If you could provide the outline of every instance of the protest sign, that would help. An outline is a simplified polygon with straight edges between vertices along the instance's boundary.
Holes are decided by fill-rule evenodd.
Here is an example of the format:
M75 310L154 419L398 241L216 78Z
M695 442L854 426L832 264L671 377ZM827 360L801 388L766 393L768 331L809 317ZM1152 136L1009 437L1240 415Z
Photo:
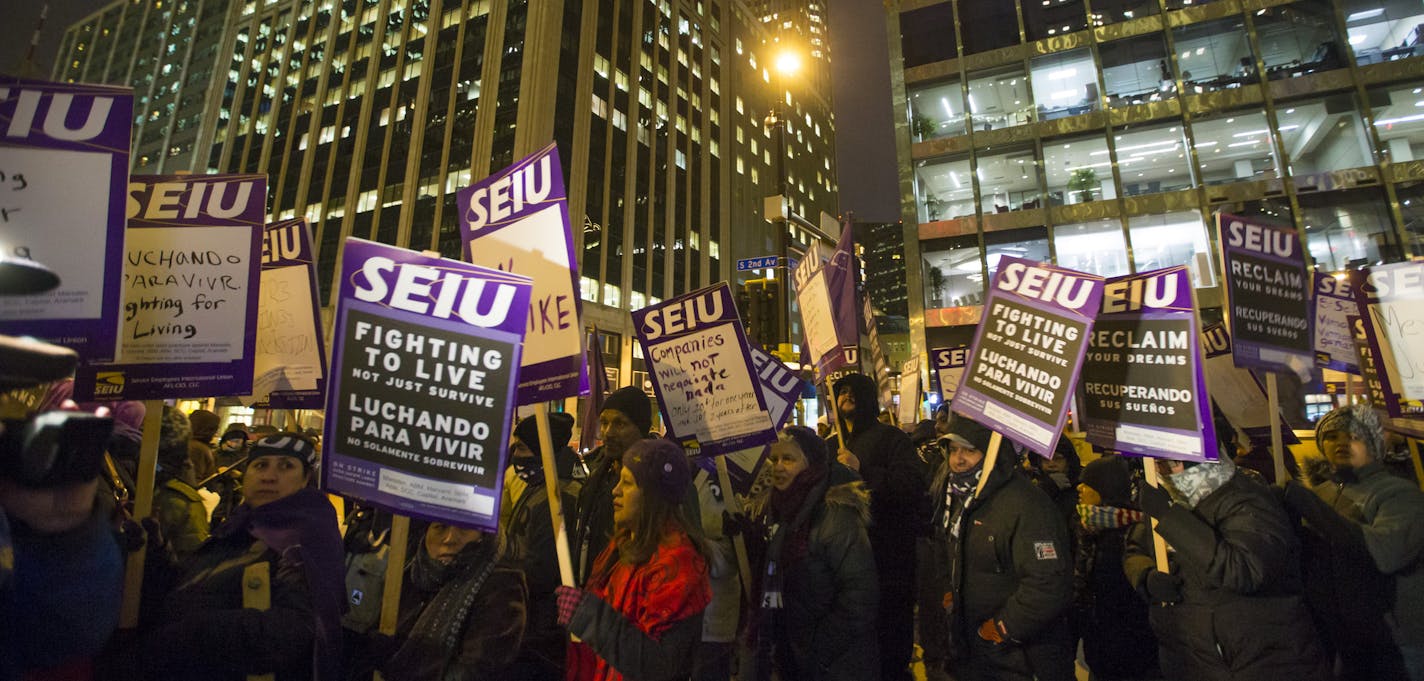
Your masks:
M75 395L82 400L133 400L245 395L252 391L263 227L266 209L266 180L264 175L220 175L133 176L128 186L128 221L123 252L122 302L116 363L83 365L75 374Z
M918 358L912 358L903 362L900 378L899 392L900 396L898 419L902 425L914 425L920 420L920 379Z
M986 299L984 319L977 330L963 377L951 409L973 419L1050 459L1065 422L1072 391L1103 294L1103 278L1043 263L1006 256L1000 259Z
M1212 415L1203 372L1200 332L1190 271L1185 265L1109 279L1105 285L1101 311L1092 332L1080 382L1084 405L1081 419L1089 442L1104 448L1132 454L1189 461L1215 460L1216 449Z
M554 143L458 193L459 204L462 208L460 223L466 258L470 263L532 277L534 287L529 309L525 351L519 373L519 404L528 404L587 394L589 385L584 358L578 268L567 211L567 194L557 148Z
M1352 339L1356 352L1357 363L1370 404L1378 409L1387 410L1387 403L1384 386L1378 374L1367 332L1364 321L1358 314L1347 315L1347 321L1352 331Z
M853 353L848 348L859 348L856 300L852 233L847 224L835 249L828 256L820 241L813 241L800 262L792 271L805 342L810 351L811 364L815 365L819 376L826 377L843 367L859 364L858 351Z
M875 379L880 403L885 408L891 408L896 387L888 359L879 336L878 326L870 299L866 298L862 302L861 315L871 362L865 373Z
M960 345L960 346L936 348L930 350L939 382L941 395L946 403L952 401L962 379L963 371L968 361L970 346Z
M799 375L777 359L758 348L750 347L750 353L757 372L756 376L767 404L774 430L779 431L792 416L795 403L801 396L804 386ZM728 465L731 490L744 499L751 495L751 489L767 453L767 446L758 446L733 452L722 457ZM701 457L698 464L711 474L716 475L715 457Z
M0 257L35 261L54 272L61 281L57 289L41 294L0 296L0 334L33 336L74 349L87 362L114 360L124 287L121 283L133 101L132 89L88 84L55 83L0 77L0 212Z
M532 287L529 278L349 237L343 255L332 354L333 375L328 395L325 428L323 478L325 488L399 513L493 531L497 526L518 370Z
M724 454L774 441L775 435L729 285L723 282L632 312L634 327L648 365L670 439L705 456Z
M1355 362L1356 353L1353 340L1353 333L1346 317L1357 313L1358 309L1348 278L1332 276L1317 272L1314 275L1314 303L1312 307L1314 311L1314 347L1316 366L1358 375L1361 369Z
M1237 366L1274 372L1289 371L1306 380L1314 363L1311 330L1312 313L1308 303L1308 281L1304 251L1294 227L1271 224L1254 219L1218 213L1217 218L1228 304L1227 313L1234 345L1233 358Z
M1350 278L1388 413L1394 418L1419 413L1424 406L1424 334L1418 330L1424 329L1424 262L1415 261L1373 267L1362 271L1351 271Z
M1233 358L1233 339L1223 324L1215 323L1203 326L1201 342L1205 358L1206 379L1210 389L1210 396L1223 415L1254 444L1270 443L1272 436L1272 416L1264 388L1251 371L1237 366ZM1298 444L1299 440L1280 418L1273 421L1279 424L1284 444Z
M268 224L264 232L260 294L257 321L257 343L253 397L277 409L322 409L325 402L326 362L321 321L314 252L308 223L305 217Z

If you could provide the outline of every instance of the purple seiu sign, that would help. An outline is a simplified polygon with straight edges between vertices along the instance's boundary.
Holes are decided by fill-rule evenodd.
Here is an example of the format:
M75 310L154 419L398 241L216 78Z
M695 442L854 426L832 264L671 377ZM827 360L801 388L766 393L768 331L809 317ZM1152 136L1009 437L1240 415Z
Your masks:
M55 83L0 77L0 256L38 261L61 278L58 289L38 295L0 296L0 334L35 336L76 350L84 361L112 361L115 357L123 287L121 283L125 224L125 191L128 175L133 115L133 90L100 85Z
M1316 272L1313 279L1313 344L1316 366L1357 375L1361 373L1357 360L1352 331L1347 317L1358 313L1358 309L1348 277L1338 277Z
M1228 305L1227 313L1234 342L1233 358L1237 366L1275 372L1291 372L1306 380L1314 364L1308 287L1312 284L1306 267L1304 249L1294 228L1226 214L1217 214Z
M809 356L818 376L825 379L845 367L859 368L859 335L853 278L854 260L849 250L848 233L843 233L841 245L827 255L820 241L813 242L804 257L791 273L802 321L803 333Z
M497 529L518 370L531 289L529 278L349 237L344 248L333 341L332 368L325 423L323 485L328 491L364 500L393 512L490 531Z
M584 333L580 322L581 308L578 267L568 215L564 178L556 146L552 143L540 151L458 193L465 257L470 263L532 277L534 289L528 314L527 343L519 374L519 401L521 405L587 394L590 385L583 351Z
M1237 366L1233 358L1233 340L1223 323L1213 323L1204 326L1200 337L1205 359L1205 372L1212 400L1228 421L1245 435L1252 444L1269 444L1271 440L1271 416L1265 388L1251 370ZM1299 444L1299 440L1284 420L1278 416L1276 420L1285 444Z
M803 382L797 373L776 358L755 347L750 347L751 356L757 372L756 377L760 385L770 413L774 430L779 431L792 416L795 403L801 396L804 388ZM734 492L744 498L752 497L752 487L769 450L769 446L759 446L727 454L726 459L730 481ZM712 457L698 458L699 465L715 478L717 469Z
M632 312L634 328L649 368L669 438L703 456L721 455L775 441L773 426L729 285L723 282Z
M1005 256L1000 260L990 286L983 319L976 332L967 367L951 407L953 411L972 418L1045 457L1051 458L1065 422L1073 391L1103 294L1104 280L1098 276L1033 261Z
M263 228L265 224L266 177L260 174L133 176L128 186L127 223L123 253L122 302L116 363L85 365L76 372L75 395L80 400L111 400L165 399L247 395L252 391Z
M946 403L952 401L961 382L964 370L967 364L971 348L965 344L960 346L936 348L930 350L930 355L932 359L942 398Z
M1198 320L1191 274L1186 266L1174 267L1109 279L1105 285L1101 311L1091 334L1079 384L1083 399L1082 421L1089 442L1100 447L1135 455L1191 461L1215 460L1216 450L1212 415L1205 382Z
M1362 271L1350 271L1351 283L1388 413L1395 418L1424 415L1424 334L1419 330L1424 328L1424 262L1415 261L1372 267Z
M254 372L254 395L260 399L266 394L268 407L282 409L320 409L324 407L327 375L313 245L308 222L304 217L272 223L266 226L263 238L261 285L257 321L257 349Z
M1357 364L1360 369L1360 374L1370 404L1377 409L1387 410L1387 400L1385 396L1385 388L1377 372L1377 368L1373 355L1374 351L1369 341L1368 333L1363 318L1356 314L1347 316L1347 321L1352 332L1352 339L1356 353Z

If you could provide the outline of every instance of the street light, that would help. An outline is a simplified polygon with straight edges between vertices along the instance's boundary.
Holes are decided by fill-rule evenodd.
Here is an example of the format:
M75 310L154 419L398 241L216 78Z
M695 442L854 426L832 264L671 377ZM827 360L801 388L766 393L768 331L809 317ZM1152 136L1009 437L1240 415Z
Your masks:
M786 166L787 144L786 140L787 114L781 109L790 105L786 90L786 78L795 76L801 68L801 57L794 49L784 49L775 56L773 63L776 74L776 96L765 118L765 127L776 130L776 156L775 173L781 209L778 218L784 221L778 223L777 254L786 270L777 280L778 297L777 324L781 343L790 343L789 325L790 289L789 285L790 273L789 258L790 254L789 223L790 208L789 199L789 184Z
M775 60L775 67L779 74L783 76L790 76L796 74L799 70L801 66L800 56L792 50L787 50L780 53Z

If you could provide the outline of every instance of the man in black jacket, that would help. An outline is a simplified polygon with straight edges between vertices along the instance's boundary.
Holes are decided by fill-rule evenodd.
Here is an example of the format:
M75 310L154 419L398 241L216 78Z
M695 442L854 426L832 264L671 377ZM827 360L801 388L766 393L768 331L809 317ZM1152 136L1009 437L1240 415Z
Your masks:
M936 530L948 542L948 606L956 678L966 681L1073 681L1074 643L1067 614L1072 600L1072 566L1066 522L1047 496L1014 470L1012 457L1002 457L987 471L985 459L992 431L964 416L954 415L949 432L939 440L949 456L948 474L942 487L934 491L943 499ZM976 495L977 483L985 474L989 478Z
M880 582L880 604L877 624L881 677L885 681L910 678L908 666L913 649L913 620L916 540L923 523L920 503L926 484L923 466L908 436L898 428L878 422L879 407L875 382L870 377L852 373L834 384L834 398L847 446L842 446L835 435L828 440L830 449L838 452L838 461L859 473L871 492L871 520L869 534Z

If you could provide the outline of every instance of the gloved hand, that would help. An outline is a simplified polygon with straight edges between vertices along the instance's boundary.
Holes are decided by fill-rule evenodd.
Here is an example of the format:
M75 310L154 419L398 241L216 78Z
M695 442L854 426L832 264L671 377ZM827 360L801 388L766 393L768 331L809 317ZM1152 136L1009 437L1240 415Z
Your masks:
M146 517L139 520L146 537L146 543L148 550L156 552L162 551L167 543L160 524L156 518L150 517Z
M1160 519L1165 516L1171 505L1171 498L1169 493L1160 487L1154 487L1141 480L1137 485L1137 496L1136 501L1140 509L1149 516Z
M1144 583L1144 588L1150 601L1159 604L1174 604L1179 603L1183 600L1182 587L1182 579L1177 575L1166 573L1154 569L1148 573Z
M995 620L991 618L983 622L978 630L979 637L984 640L999 644L1012 640L1008 634L1002 621Z
M728 511L723 511L723 535L730 538L741 535L749 535L756 534L759 530L756 523L746 515L739 513L735 514Z
M574 587L560 586L555 589L557 608L557 623L561 626L567 626L578 606L587 595L585 591Z

